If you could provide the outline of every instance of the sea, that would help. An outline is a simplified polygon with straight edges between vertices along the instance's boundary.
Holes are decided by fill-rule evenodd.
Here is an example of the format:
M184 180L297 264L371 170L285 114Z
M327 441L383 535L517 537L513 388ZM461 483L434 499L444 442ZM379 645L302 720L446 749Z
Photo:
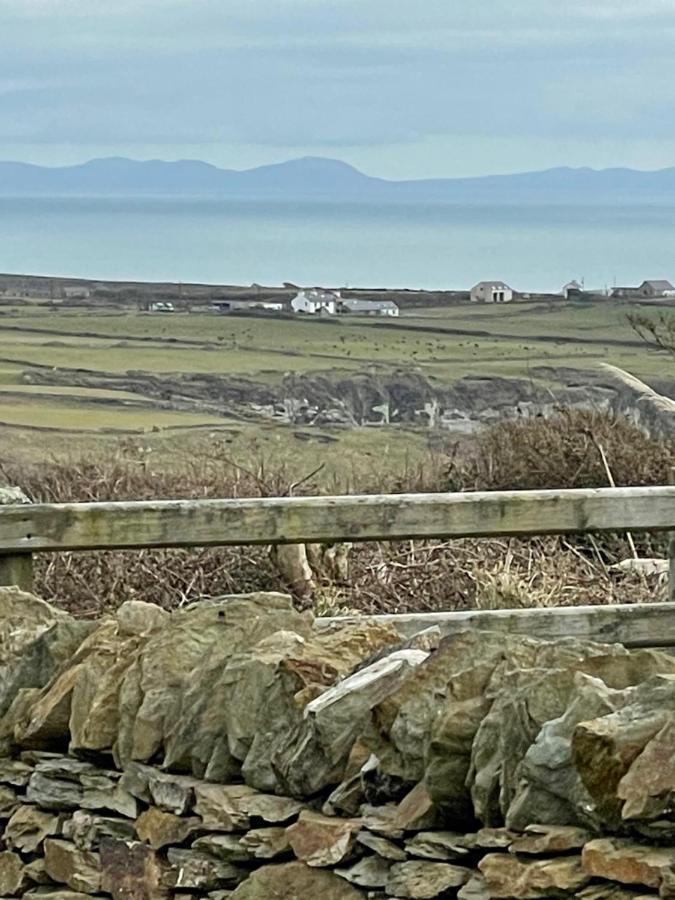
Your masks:
M359 203L241 201L173 198L0 198L0 272L116 280L149 280L247 285L252 283L374 287L449 290L466 289L479 280L501 279L520 291L556 292L565 283L575 278L591 289L640 283L644 278L675 278L675 205L442 205L378 205Z

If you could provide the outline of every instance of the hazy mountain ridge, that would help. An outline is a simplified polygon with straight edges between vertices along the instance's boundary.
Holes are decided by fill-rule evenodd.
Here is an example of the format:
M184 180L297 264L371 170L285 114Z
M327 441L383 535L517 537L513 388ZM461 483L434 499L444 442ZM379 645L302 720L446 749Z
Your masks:
M622 168L598 170L564 167L532 172L464 178L391 181L366 175L347 163L331 159L307 157L241 171L220 168L198 160L163 161L157 160L141 161L115 157L93 160L80 165L52 168L17 162L0 162L0 196L193 196L241 199L308 199L397 202L576 202L603 200L657 201L675 199L675 167L654 171L644 171Z

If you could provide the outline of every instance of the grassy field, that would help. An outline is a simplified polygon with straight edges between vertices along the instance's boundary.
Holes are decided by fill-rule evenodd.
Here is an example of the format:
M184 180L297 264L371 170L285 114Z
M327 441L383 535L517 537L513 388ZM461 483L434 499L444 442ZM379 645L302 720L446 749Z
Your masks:
M206 313L163 315L140 313L76 312L5 306L0 317L0 423L4 423L5 442L16 443L17 429L33 427L78 435L117 432L153 433L166 429L221 429L236 446L242 426L223 416L187 409L168 409L123 383L128 372L161 376L240 376L264 386L275 385L288 373L418 372L441 383L451 383L465 376L526 376L539 366L588 370L603 362L611 362L646 378L668 374L669 360L641 345L628 322L631 305L611 303L581 306L562 301L554 307L525 303L501 308L460 306L419 310L387 322L360 319L314 320L218 316ZM245 426L269 453L281 442L289 453L311 446L325 448L337 441L345 452L363 456L369 446L381 453L403 453L405 447L423 451L427 436L415 436L384 438L368 428L359 438L344 433L278 437L278 426ZM79 386L74 370L101 374L99 387ZM34 375L50 369L57 385L33 383ZM104 383L106 376L115 376L111 384Z

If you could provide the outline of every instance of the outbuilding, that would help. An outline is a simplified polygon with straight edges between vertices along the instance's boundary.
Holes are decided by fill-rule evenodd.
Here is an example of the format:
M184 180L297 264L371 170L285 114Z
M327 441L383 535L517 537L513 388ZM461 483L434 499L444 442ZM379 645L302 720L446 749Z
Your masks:
M479 303L505 303L513 300L514 292L507 284L501 281L482 281L477 284L471 289L470 298L472 302Z

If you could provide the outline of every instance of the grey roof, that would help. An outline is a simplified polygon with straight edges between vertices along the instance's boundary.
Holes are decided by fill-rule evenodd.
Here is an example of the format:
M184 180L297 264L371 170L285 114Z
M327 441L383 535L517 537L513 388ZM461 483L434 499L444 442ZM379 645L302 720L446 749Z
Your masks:
M486 287L512 290L505 282L501 281L482 281L473 286L472 290L476 290L480 288Z
M671 283L667 280L645 280L641 287L648 286L657 291L671 291L675 289Z

